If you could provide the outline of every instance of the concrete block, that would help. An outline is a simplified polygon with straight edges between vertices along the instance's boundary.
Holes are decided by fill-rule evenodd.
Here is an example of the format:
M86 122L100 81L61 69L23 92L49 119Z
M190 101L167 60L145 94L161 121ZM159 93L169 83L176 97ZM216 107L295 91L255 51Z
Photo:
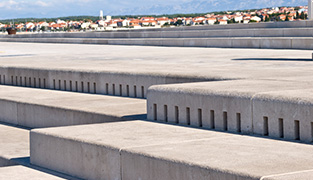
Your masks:
M208 37L214 38L219 37L230 37L232 32L233 31L227 30L212 30L208 31L204 31L205 36Z
M251 100L256 94L271 91L278 91L283 86L285 91L289 89L292 90L300 88L309 88L311 86L305 83L300 83L296 87L294 82L268 81L262 81L240 80L238 81L212 82L189 83L168 85L159 85L150 87L148 91L147 100L147 116L149 120L164 121L181 124L207 128L238 133L248 134L253 132L253 121L252 117L255 110L252 106ZM166 107L168 110L162 110Z
M146 113L145 107L146 105L144 100L138 99L122 98L107 96L92 95L48 90L32 89L17 87L1 86L0 91L2 102L4 108L0 108L4 113L0 115L0 120L8 123L20 125L33 128L38 127L47 127L62 126L93 123L110 122L124 120L138 119ZM30 100L29 97L33 97Z
M235 48L260 48L260 40L261 42L260 38L234 38L230 41L232 41L232 47Z
M234 30L230 30L229 33L229 37L254 37L255 35L255 31L252 29L232 29Z
M285 39L287 38L261 38L260 45L261 48L272 49L291 49L292 47L292 40L291 38Z
M231 48L232 46L232 41L230 39L226 38L208 38L207 41L207 47L214 47L227 48Z
M193 141L156 146L128 148L122 150L121 155L122 175L128 179L149 179L153 180L162 179L167 180L172 179L183 180L200 179L236 180L261 179L264 177L279 174L301 172L312 168L312 162L306 159L310 154L312 147L306 145L282 142L278 141L252 137L247 137L233 136L228 138ZM303 176L294 176L298 179Z
M207 39L193 38L187 38L183 40L184 42L184 46L187 47L207 47Z
M311 97L313 92L311 89L302 89L301 91L299 90L281 91L264 93L254 96L253 101L253 107L254 133L271 137L276 138L280 138L288 140L300 140L307 143L311 143L313 141L312 137L313 129L312 117L313 109L312 102L313 102Z
M59 128L39 129L31 131L31 163L43 167L85 179L121 179L121 169L120 152L122 149L141 146L152 146L160 144L174 143L184 141L197 140L200 138L206 138L229 137L233 135L219 134L215 132L208 132L200 130L174 126L142 121L133 121L131 122L100 124L88 126L75 126L63 128ZM199 132L203 133L200 136Z
M174 46L183 47L184 45L184 39L172 39L168 38L170 39L161 39L163 46Z
M295 49L308 49L312 50L313 48L313 38L292 38L292 48Z
M284 37L284 29L276 28L273 28L269 29L254 29L249 31L253 31L254 33L254 37Z
M284 38L285 37L312 37L313 35L313 31L312 33L311 29L307 28L285 28L287 29L283 29Z

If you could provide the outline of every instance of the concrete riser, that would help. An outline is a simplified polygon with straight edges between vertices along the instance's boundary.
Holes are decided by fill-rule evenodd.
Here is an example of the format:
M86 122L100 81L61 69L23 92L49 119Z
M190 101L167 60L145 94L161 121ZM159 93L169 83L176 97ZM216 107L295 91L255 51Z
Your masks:
M124 120L126 120L129 118L123 118L115 117L103 114L99 114L95 113L78 111L62 108L45 106L41 105L31 104L16 102L12 101L0 100L1 107L0 110L0 121L11 124L16 125L33 128L52 127L73 125L88 124L96 123L113 122Z
M0 36L0 38L210 38L223 37L227 38L234 37L312 37L313 35L311 28L284 28L286 29L278 28L274 28L270 29L228 29L212 30L190 31L170 31L148 32L105 32L83 33L52 33L30 34L23 34L11 36ZM103 41L98 40L99 44L101 43L105 44L105 39L101 40ZM88 43L88 39L84 42Z
M0 42L13 42L54 43L86 44L118 45L126 45L149 46L156 46L179 47L206 47L229 48L247 48L270 49L300 49L313 50L313 38L308 37L306 38L286 37L284 38L270 38L266 37L262 38L250 37L252 38L184 38L177 38L173 39L169 38L156 39L150 38L152 39L83 39L67 38L69 39L39 38L0 38Z
M52 70L34 69L12 68L0 67L0 85L11 85L16 86L37 88L57 90L77 92L85 93L109 95L139 98L146 98L147 90L150 86L158 84L164 84L188 82L192 82L207 81L208 79L195 78L191 77L161 76L145 74L147 75L107 72L109 73L98 72L70 71Z
M192 95L180 93L170 93L153 91L148 93L147 102L147 116L149 120L178 124L217 130L243 134L254 134L268 137L294 141L299 140L310 144L313 140L313 106L304 104L296 104L288 102L283 102L267 100L260 98L253 97L249 98L206 95Z

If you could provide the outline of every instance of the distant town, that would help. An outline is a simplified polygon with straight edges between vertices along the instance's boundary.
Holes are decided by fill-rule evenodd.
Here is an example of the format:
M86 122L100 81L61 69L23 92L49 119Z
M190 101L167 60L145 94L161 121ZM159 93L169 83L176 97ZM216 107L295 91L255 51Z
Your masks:
M167 16L161 17L152 16L138 17L123 17L113 18L110 16L103 16L103 12L100 10L100 16L95 20L88 19L78 20L66 20L58 19L54 21L41 21L31 20L28 22L24 22L14 23L13 21L9 22L0 22L0 31L5 32L7 28L13 27L19 32L47 32L66 31L70 32L85 31L101 31L119 29L126 29L130 28L134 29L145 28L162 28L180 26L197 26L218 24L223 25L235 23L259 23L273 21L299 21L307 19L308 13L308 6L299 6L297 7L281 7L267 8L255 10L235 11L231 11L214 13L210 13L192 17L190 16L183 16L171 17Z

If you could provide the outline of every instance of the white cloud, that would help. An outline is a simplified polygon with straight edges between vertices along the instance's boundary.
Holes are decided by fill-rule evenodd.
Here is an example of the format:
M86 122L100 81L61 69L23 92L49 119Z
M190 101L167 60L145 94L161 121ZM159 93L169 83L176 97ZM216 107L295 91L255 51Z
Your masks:
M46 7L50 6L50 3L47 3L42 1L38 1L34 3L39 6Z

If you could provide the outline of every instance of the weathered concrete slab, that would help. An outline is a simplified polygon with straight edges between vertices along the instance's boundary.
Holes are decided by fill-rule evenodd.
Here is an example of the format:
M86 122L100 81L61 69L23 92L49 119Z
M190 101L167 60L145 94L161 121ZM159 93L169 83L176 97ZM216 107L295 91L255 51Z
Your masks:
M312 58L312 51L298 50L243 49L194 48L127 46L107 46L85 45L61 44L40 44L32 43L28 44L20 43L0 43L0 48L2 52L0 55L0 66L3 73L13 77L13 81L20 80L20 76L30 78L36 78L38 86L38 78L45 79L48 87L48 80L53 88L53 79L56 79L56 86L57 88L61 79L61 89L65 80L68 87L71 80L74 88L75 81L83 81L86 88L90 81L90 88L96 81L97 88L97 92L106 93L106 83L108 83L110 91L112 91L114 82L118 94L120 83L124 87L128 84L131 90L133 85L142 86L146 89L150 86L156 84L164 84L196 81L197 79L202 81L211 80L240 79L262 79L302 81L309 81L313 77L311 71L313 67ZM12 77L5 77L10 83ZM137 94L141 94L140 90Z
M122 160L123 176L127 179L149 179L153 180L162 179L180 179L185 180L198 179L203 180L207 179L222 180L237 180L260 179L264 176L288 173L295 173L300 171L298 175L294 175L295 179L301 179L303 176L301 172L305 170L312 169L312 161L307 158L312 156L310 156L312 149L311 145L296 144L271 140L252 137L240 136L232 136L231 138L204 140L185 142L168 145L155 146L134 148L122 150Z
M70 127L54 128L31 130L31 163L83 178L96 179L167 179L215 179L224 180L259 179L265 176L295 172L313 169L313 161L309 160L313 147L309 145L252 137L235 135L218 132L141 121L123 122L94 125L87 125Z
M63 178L52 175L36 170L22 166L11 166L9 167L1 167L0 170L0 179L20 180L30 180L28 179L37 180L43 180L41 179L50 180L62 180L66 178Z
M1 105L0 110L0 121L32 128L41 127L61 126L83 124L98 123L145 118L146 110L146 105L145 100L130 98L122 98L110 96L84 94L67 92L36 89L7 86L0 86L0 101Z
M205 138L231 137L232 135L199 130L154 123L141 121L133 121L130 122L99 124L90 126L77 126L65 128L59 128L39 129L31 131L31 163L40 166L58 171L86 179L121 179L121 175L120 150L129 147L136 147L163 144L194 140ZM198 132L204 132L200 135Z
M29 157L29 130L0 124L0 167L13 165L18 164L19 159L27 157ZM1 176L2 172L1 174L0 172L0 178Z
M256 80L235 80L233 81L211 82L190 83L152 86L148 91L147 105L148 119L151 120L181 124L220 130L247 134L251 133L258 128L253 121L253 115L252 98L258 94L264 92L272 92L286 90L307 89L312 87L311 83L284 81Z

